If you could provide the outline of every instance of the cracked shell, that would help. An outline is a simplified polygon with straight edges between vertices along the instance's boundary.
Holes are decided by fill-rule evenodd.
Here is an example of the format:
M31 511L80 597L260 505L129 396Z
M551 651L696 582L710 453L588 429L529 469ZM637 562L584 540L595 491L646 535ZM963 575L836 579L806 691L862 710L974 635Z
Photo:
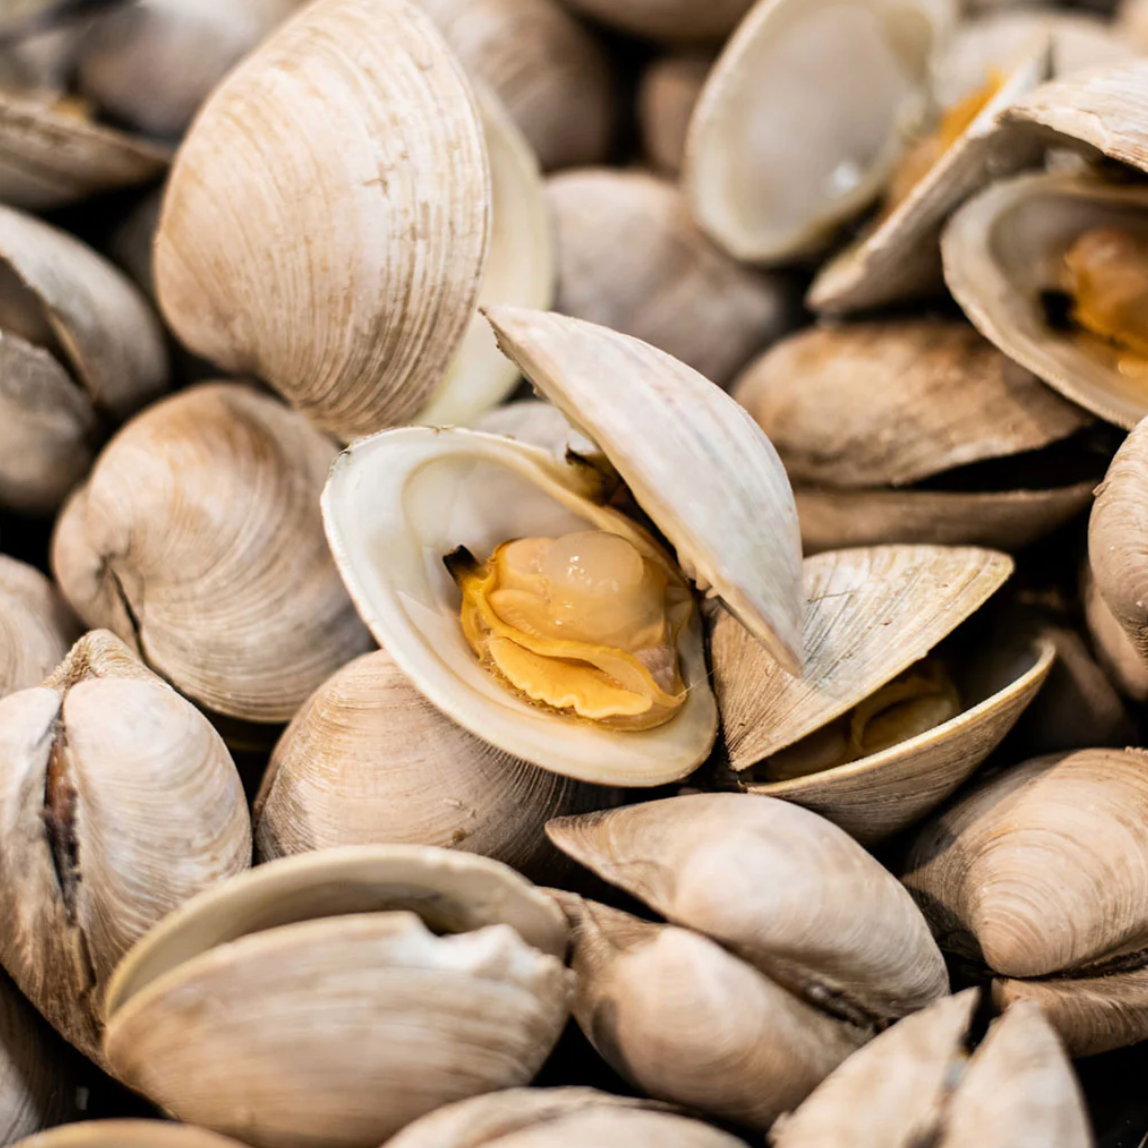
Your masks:
M107 1057L118 1077L182 1119L243 1139L257 1148L301 1148L319 1141L337 1147L371 1148L412 1121L452 1101L529 1082L555 1044L567 1017L570 975L562 964L568 930L556 905L513 871L491 860L429 847L366 846L342 848L269 863L185 905L140 942L118 969L108 994Z

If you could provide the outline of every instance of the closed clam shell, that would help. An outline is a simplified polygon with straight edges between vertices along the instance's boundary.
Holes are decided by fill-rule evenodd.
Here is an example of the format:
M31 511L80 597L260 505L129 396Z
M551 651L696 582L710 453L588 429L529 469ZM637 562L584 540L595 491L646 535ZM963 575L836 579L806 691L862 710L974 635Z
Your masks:
M683 161L689 122L713 60L709 55L685 54L672 54L657 59L647 65L639 81L637 110L642 147L647 159L654 169L675 178L679 175Z
M759 0L726 45L707 80L693 114L686 145L684 187L700 226L739 260L770 263L808 255L826 245L836 229L878 196L902 149L902 130L924 112L929 59L953 19L952 5L943 0Z
M238 774L220 736L190 703L146 670L112 634L96 632L81 639L46 683L0 700L0 830L7 845L0 863L0 903L7 925L0 940L0 960L22 990L59 1031L86 1054L99 1061L104 987L121 957L156 922L193 895L249 867L251 847L250 824Z
M532 147L545 170L601 162L608 158L616 127L615 83L609 59L595 35L554 0L421 0L424 6L470 74L493 90Z
M748 358L789 326L795 301L787 282L738 265L699 230L679 189L670 182L642 172L601 168L563 173L548 180L547 197L556 228L559 276L555 310L637 337L663 350L720 385L726 385Z
M720 598L789 673L801 673L800 542L792 491L774 447L741 407L702 376L670 356L634 338L580 320L500 306L487 311L502 350L518 364L526 377L599 447L626 482L635 499L675 549L683 573L711 595Z
M0 555L0 697L36 685L46 677L64 657L80 632L79 623L53 584L36 569L9 557Z
M644 901L674 924L706 934L782 983L796 986L823 1009L868 1020L894 1018L916 1010L947 991L947 976L941 958L921 916L900 884L842 830L805 809L769 798L725 793L689 795L551 822L547 831L558 846L605 879Z
M177 1115L256 1145L376 1145L411 1121L453 1100L528 1082L549 1052L567 1017L568 975L557 955L565 948L565 925L555 905L507 868L485 859L428 848L379 846L342 849L274 862L186 906L150 934L123 963L109 992L108 1058L120 1077Z
M1081 571L1081 596L1088 633L1097 658L1109 677L1125 696L1137 702L1148 701L1148 664L1099 591L1090 567L1087 563Z
M101 454L89 480L73 497L58 520L51 563L67 600L90 626L107 626L134 647L152 669L209 709L251 722L284 722L335 669L370 647L370 640L342 586L323 537L317 498L336 448L298 413L249 387L224 383L195 386L150 408L121 429Z
M21 1148L240 1148L238 1142L200 1128L168 1121L136 1119L115 1119L85 1122L58 1127L22 1141Z
M473 431L409 428L386 432L352 445L335 463L323 495L323 512L330 546L348 590L374 635L420 692L468 732L508 754L570 778L606 785L652 786L683 778L707 758L716 735L717 713L708 678L700 621L696 609L679 641L681 671L689 696L674 721L644 732L618 731L590 722L574 722L525 703L498 684L472 654L459 625L457 588L441 559L462 546L481 559L512 537L555 537L589 527L619 534L657 563L669 559L645 531L603 502L603 474L583 461L562 461L544 448Z
M343 845L396 842L452 847L494 858L530 875L561 868L561 860L542 831L548 817L610 805L613 794L537 768L504 753L455 725L420 694L384 650L354 660L322 685L303 706L275 748L255 806L256 846L263 859Z
M682 1117L656 1102L608 1094L580 1086L549 1089L510 1089L449 1105L418 1120L386 1143L385 1148L578 1148L590 1142L601 1148L629 1148L636 1143L655 1143L664 1148L737 1148L743 1141L693 1119Z
M1056 173L1023 176L996 183L963 206L947 224L942 243L946 283L971 322L1009 357L1029 369L1064 396L1107 421L1130 429L1148 410L1143 383L1120 370L1120 350L1097 339L1084 341L1073 331L1054 329L1048 321L1043 296L1046 291L1060 291L1064 254L1081 233L1096 227L1117 226L1139 235L1148 233L1148 188L1112 185L1082 174Z
M487 252L490 206L489 176L479 117L459 66L426 15L404 0L318 0L279 29L214 91L180 149L168 184L156 242L155 275L162 310L176 334L191 349L233 374L252 374L265 379L328 431L348 438L409 420L427 404L457 350L474 309Z
M573 1013L584 1033L613 1068L648 1095L748 1127L766 1129L778 1115L795 1107L824 1077L869 1038L870 1032L821 1011L705 936L673 926L651 923L574 895L554 893L574 926L572 966L579 979Z

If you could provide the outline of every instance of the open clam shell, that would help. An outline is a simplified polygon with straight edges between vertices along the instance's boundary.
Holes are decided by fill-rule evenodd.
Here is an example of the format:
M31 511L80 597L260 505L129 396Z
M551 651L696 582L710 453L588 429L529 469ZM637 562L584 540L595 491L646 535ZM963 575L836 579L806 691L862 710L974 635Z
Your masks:
M1056 173L1025 176L995 184L964 205L947 225L942 243L946 282L971 322L1008 356L1029 369L1065 396L1108 421L1129 429L1148 412L1148 384L1122 368L1123 353L1114 345L1051 325L1046 305L1047 292L1060 292L1065 252L1082 233L1096 227L1117 226L1139 236L1148 235L1148 189L1137 186L1113 186L1085 175Z
M1037 141L1001 127L998 114L1050 76L1052 67L1051 46L1047 41L1009 74L999 89L969 125L903 199L855 242L821 268L807 294L807 304L816 311L843 315L935 292L943 285L939 239L944 222L957 207L988 182L1037 164L1043 149Z
M64 658L72 644L80 635L80 624L53 584L34 568L9 557L0 555L0 697L39 684Z
M84 1122L62 1126L21 1141L21 1148L241 1148L239 1142L193 1126L166 1121L135 1119L117 1119Z
M529 1082L557 1039L567 1016L569 977L561 962L567 927L556 905L508 868L482 858L425 847L376 846L332 850L271 863L173 913L124 959L108 992L107 1058L120 1078L184 1119L267 1148L323 1143L370 1148L424 1114L454 1100Z
M903 131L924 113L929 59L953 18L952 4L939 0L759 0L724 49L702 90L690 124L683 177L686 192L700 225L736 258L752 262L777 262L809 254L825 244L839 225L865 208L880 192L901 150Z

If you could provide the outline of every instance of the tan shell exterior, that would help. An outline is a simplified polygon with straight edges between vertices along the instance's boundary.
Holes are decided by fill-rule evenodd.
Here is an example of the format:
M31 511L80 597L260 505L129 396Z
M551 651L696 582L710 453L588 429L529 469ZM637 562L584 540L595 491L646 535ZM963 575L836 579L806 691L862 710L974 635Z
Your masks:
M34 568L9 557L0 555L0 697L38 684L54 669L80 634L80 624L53 584Z
M1125 696L1139 703L1148 702L1148 664L1105 601L1097 587L1090 566L1086 564L1082 570L1080 588L1087 630L1097 658L1110 678Z
M682 167L690 118L713 61L708 55L681 54L664 56L647 65L639 81L637 114L643 152L654 169L670 177L678 177Z
M603 162L609 155L616 129L617 95L610 60L593 33L554 0L420 0L470 74L493 90L532 146L544 170Z
M814 1007L708 938L683 928L654 924L571 894L557 894L575 929L572 966L579 979L573 1013L584 1033L608 1062L643 1093L738 1125L765 1130L782 1113L790 1110L871 1035L867 1029L845 1023Z
M80 640L56 674L43 685L10 695L0 703L0 833L8 844L0 861L0 907L8 925L0 939L0 960L22 990L63 1035L98 1062L104 986L122 956L155 923L188 898L250 866L250 824L238 773L219 735L190 703L144 669L111 634L97 632Z
M276 747L255 805L256 845L262 860L335 846L393 842L443 846L492 857L532 876L552 876L563 860L546 839L543 826L550 817L598 808L612 803L613 791L582 784L527 764L484 743L450 721L419 693L384 650L360 657L335 674L305 703Z
M557 311L639 338L665 351L723 387L755 352L789 327L796 304L787 281L741 266L718 248L699 230L679 189L670 182L642 172L600 168L563 173L548 180L547 195L556 231L558 254Z
M551 822L547 829L556 844L600 876L647 903L674 924L708 935L781 982L803 986L815 999L832 1000L839 1014L848 1010L867 1020L897 1017L916 1010L947 991L947 973L925 923L901 885L844 832L807 810L769 798L726 793L682 796Z
M155 274L161 308L185 345L231 374L252 374L272 384L323 429L348 438L407 421L422 409L445 374L473 312L486 255L490 217L490 188L481 125L459 66L426 16L404 0L317 0L284 25L215 90L177 155L165 198L155 252Z
M103 451L89 480L62 512L53 543L52 565L66 598L90 626L107 626L135 648L152 669L207 708L252 722L287 721L315 688L343 663L370 648L371 642L343 588L323 536L317 498L336 449L299 414L246 386L208 383L185 391L151 407L123 428Z
M729 762L735 770L745 769L810 734L847 711L922 657L974 612L1004 583L1013 570L1012 560L998 552L968 548L889 546L827 553L805 560L805 583L808 602L804 643L808 661L806 674L801 680L786 676L736 620L724 614L717 615L711 638L711 655Z
M200 1128L166 1121L125 1119L121 1120L102 1120L66 1125L22 1141L20 1148L240 1148L238 1142Z

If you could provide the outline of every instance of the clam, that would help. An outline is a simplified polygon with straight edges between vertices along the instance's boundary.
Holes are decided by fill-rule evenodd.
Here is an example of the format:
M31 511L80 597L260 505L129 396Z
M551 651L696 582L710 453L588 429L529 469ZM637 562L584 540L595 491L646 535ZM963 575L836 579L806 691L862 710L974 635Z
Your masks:
M960 786L1006 735L1048 675L1055 656L1051 642L992 625L992 641L974 627L958 628L1005 582L1014 565L1004 554L983 549L924 546L886 546L824 553L806 560L805 676L800 681L784 675L733 617L718 616L712 630L711 658L728 762L738 786L752 793L778 797L814 809L863 842L872 843L916 821Z
M72 236L21 212L0 206L0 505L36 514L54 510L88 470L103 426L123 419L160 393L167 382L167 360L162 331L146 300L116 268Z
M80 634L78 622L54 585L34 568L14 559L0 555L0 697L38 684L54 669Z
M249 722L285 722L333 671L372 645L342 587L323 536L317 498L336 448L297 413L247 386L219 383L196 386L154 405L125 426L104 449L88 481L61 512L52 546L52 566L65 597L88 626L106 626L128 642L157 674L212 711Z
M384 650L356 659L323 684L301 709L275 748L255 806L256 845L263 859L336 846L394 842L452 847L494 858L530 875L554 871L558 859L542 830L549 817L589 810L610 803L611 793L546 772L505 754L457 726L422 697Z
M372 1148L413 1120L452 1101L530 1082L557 1039L568 1014L569 974L562 964L568 932L557 906L511 870L493 861L432 847L355 846L271 862L190 902L149 933L122 962L108 990L106 1053L115 1075L178 1117L261 1148L323 1145Z
M541 447L564 460L570 454L592 461L593 465L604 472L610 466L593 443L573 427L557 407L544 400L535 398L516 401L494 409L476 421L474 429Z
M815 310L827 313L851 313L938 292L943 282L939 242L943 224L956 208L989 181L1037 164L1043 150L1037 141L1001 127L998 114L1051 75L1051 39L1047 39L1004 76L996 77L943 112L936 130L913 143L892 174L879 215L845 250L823 265L810 288L806 301Z
M588 1143L600 1148L631 1148L635 1144L656 1144L663 1148L740 1148L742 1142L701 1122L681 1116L656 1103L608 1094L588 1088L569 1087L550 1089L511 1089L449 1105L415 1122L388 1142L383 1148L581 1148Z
M1108 677L1126 697L1141 704L1148 700L1148 664L1129 635L1112 612L1098 588L1090 566L1086 564L1081 571L1080 592L1088 633L1098 661L1103 667Z
M617 118L616 92L610 61L596 37L554 0L420 0L468 71L497 95L537 155L544 170L602 162L608 158L614 138Z
M942 1148L1012 1148L1025 1142L1053 1148L1090 1148L1093 1142L1081 1091L1070 1064L1053 1030L1036 1005L1020 1004L992 1023L985 1037L969 1055L978 992L970 990L942 1000L905 1019L852 1056L817 1089L796 1112L780 1120L769 1137L773 1148L876 1148L926 1143Z
M908 318L809 328L772 347L742 374L732 391L773 441L794 484L805 552L886 542L967 543L1018 550L1088 507L1105 458L1092 456L1087 414L1049 390L1032 373L1014 364L966 324L944 319Z
M164 1121L136 1119L114 1119L93 1121L63 1126L22 1141L19 1148L242 1148L237 1142L200 1128Z
M556 894L574 925L573 965L579 981L573 1012L582 1030L613 1068L650 1095L760 1129L797 1104L840 1063L885 1025L926 1005L948 991L944 964L919 912L898 882L844 832L807 810L772 799L731 794L696 794L550 822L547 830L559 848L664 916L669 924L654 923L566 894Z
M149 928L191 896L245 869L251 862L250 822L238 774L220 738L196 708L148 671L112 634L97 631L81 639L45 683L0 700L0 833L6 845L0 860L0 908L7 926L0 935L0 960L22 991L70 1042L99 1062L105 986L120 958Z
M709 4L699 4L694 0L572 0L571 5L576 11L628 34L671 43L693 43L699 41L719 41L731 33L752 4L754 0L717 0Z
M181 134L204 99L229 70L279 24L301 6L302 0L138 0L130 5L121 5L93 21L78 44L75 63L77 90L118 121L153 136L174 137Z
M690 118L713 61L709 55L683 53L663 56L647 65L639 81L637 110L643 153L655 169L675 178L680 174Z
M22 1138L62 1122L73 1114L75 1106L74 1082L69 1062L52 1037L41 1019L6 977L0 974L0 1145L11 1145Z
M825 246L837 229L876 199L892 173L909 132L924 119L928 104L929 60L953 20L952 4L937 0L759 0L731 38L710 73L693 114L686 145L684 186L697 220L709 234L739 260L770 263L812 254Z
M322 501L328 536L346 585L375 637L424 696L458 724L504 752L559 774L600 784L650 786L682 778L707 758L716 732L716 708L708 684L700 621L688 579L721 600L742 619L765 655L789 672L800 671L799 541L791 491L771 444L743 410L708 380L647 343L579 320L510 308L492 308L489 314L501 346L557 407L590 434L676 552L676 562L637 521L604 502L614 485L584 458L560 459L543 448L483 433L412 428L387 432L350 446L333 467Z
M1140 345L1138 287L1147 259L1141 252L1148 236L1148 188L1108 184L1086 174L1053 173L1024 176L995 184L964 205L948 223L942 242L946 282L964 311L981 332L1011 358L1029 369L1065 396L1108 421L1130 429L1148 410L1148 343Z
M791 325L795 301L787 281L740 266L699 231L679 190L668 181L640 172L599 168L559 174L548 181L547 196L556 229L558 268L557 311L629 334L657 346L720 385L727 385L735 372L756 352Z
M994 1000L1003 1007L1028 999L1040 1005L1073 1056L1090 1055L1142 1040L1148 1032L1148 979L1143 962L1148 932L1148 755L1138 750L1088 749L1030 760L983 783L922 828L910 850L903 879L929 919L941 947L992 975Z

